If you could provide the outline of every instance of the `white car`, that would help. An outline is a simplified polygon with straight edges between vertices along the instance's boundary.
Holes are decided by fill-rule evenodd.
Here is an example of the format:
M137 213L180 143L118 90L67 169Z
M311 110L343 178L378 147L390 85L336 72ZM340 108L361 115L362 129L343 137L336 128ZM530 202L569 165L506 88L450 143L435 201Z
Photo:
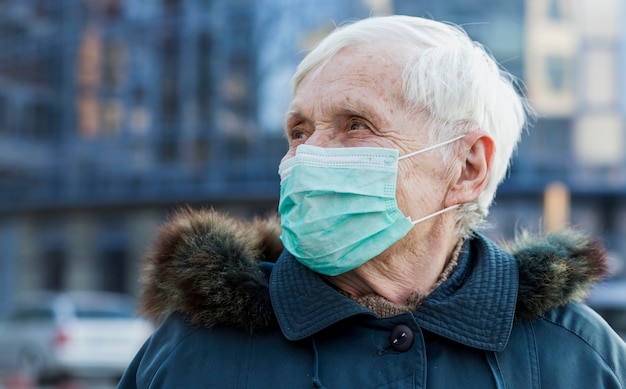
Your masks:
M0 324L0 368L29 376L41 382L66 377L119 378L141 346L154 329L151 323L136 316L133 298L120 294L97 292L73 292L61 293L37 292L22 296L14 301L12 311L5 321Z

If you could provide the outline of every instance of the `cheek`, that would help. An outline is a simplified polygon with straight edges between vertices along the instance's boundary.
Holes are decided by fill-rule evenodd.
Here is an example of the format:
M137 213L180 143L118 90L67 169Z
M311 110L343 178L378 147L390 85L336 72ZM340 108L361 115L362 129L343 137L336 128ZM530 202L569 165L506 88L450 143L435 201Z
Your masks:
M421 184L418 178L419 174L412 172L408 169L401 166L398 172L398 177L396 187L396 197L399 207L405 214L420 204L424 200L421 200L424 194L421 188Z
M438 210L439 205L443 198L442 188L436 185L437 181L431 174L435 174L435 172L429 173L423 171L419 172L415 171L411 172L410 169L416 169L416 166L411 168L399 169L396 191L396 196L399 208L407 216L415 218L422 214Z

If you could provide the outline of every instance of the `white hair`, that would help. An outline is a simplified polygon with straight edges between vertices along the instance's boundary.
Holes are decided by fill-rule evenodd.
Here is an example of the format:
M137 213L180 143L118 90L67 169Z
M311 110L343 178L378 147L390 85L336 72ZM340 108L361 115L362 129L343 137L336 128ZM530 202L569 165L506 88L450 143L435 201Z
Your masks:
M361 44L383 43L387 45L400 44L407 50L396 58L405 62L403 76L403 93L408 108L426 119L429 142L441 142L477 129L487 132L494 142L495 148L488 182L483 191L474 202L462 205L457 214L457 226L461 235L466 236L484 220L495 195L497 187L506 174L510 159L526 123L526 116L531 110L525 99L516 92L514 77L502 69L480 44L472 41L460 27L418 17L394 15L382 17L372 17L339 27L318 44L300 63L292 80L292 93L296 91L304 77L313 71L320 68L342 49ZM453 148L442 148L442 153L447 160Z

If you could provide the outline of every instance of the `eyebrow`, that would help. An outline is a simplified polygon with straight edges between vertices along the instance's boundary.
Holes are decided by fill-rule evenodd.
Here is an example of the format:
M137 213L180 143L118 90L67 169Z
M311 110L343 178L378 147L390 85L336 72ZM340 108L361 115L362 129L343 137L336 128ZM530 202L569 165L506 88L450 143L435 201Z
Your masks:
M388 120L386 120L377 113L373 107L363 102L359 102L363 107L363 109L359 109L355 108L351 103L346 103L343 108L339 110L339 114L350 116L357 116L362 117L376 124L376 127L382 127L388 125Z
M288 119L292 117L302 117L301 111L296 109L291 109L293 110L288 110L285 114L285 118Z
M356 116L363 117L366 119L371 118L371 120L376 122L380 125L386 124L388 120L383 120L383 118L376 113L372 107L366 106L365 109L357 109L353 104L347 103L342 108L336 109L333 113L334 116ZM285 124L294 121L312 122L312 120L308 118L298 109L291 109L286 112L285 117Z
M288 110L285 115L285 120L284 118L285 125L291 124L292 122L296 121L300 122L303 121L307 122L311 122L311 120L306 118L305 115L303 115L301 111L297 109L291 109L293 110Z

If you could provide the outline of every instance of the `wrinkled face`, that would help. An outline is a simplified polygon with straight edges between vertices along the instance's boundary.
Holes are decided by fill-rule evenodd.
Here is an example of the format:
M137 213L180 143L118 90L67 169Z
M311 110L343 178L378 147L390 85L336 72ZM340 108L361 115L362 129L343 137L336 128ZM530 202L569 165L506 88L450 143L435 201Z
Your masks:
M307 75L296 90L287 113L285 125L290 148L283 160L293 157L299 145L304 144L321 147L381 147L399 149L400 156L429 146L425 128L420 119L405 108L402 92L402 48L395 46L383 46L361 45L342 50L323 66ZM439 210L443 208L443 200L447 186L444 178L445 168L438 152L428 152L399 162L399 170L396 196L400 210L407 216L416 219Z

